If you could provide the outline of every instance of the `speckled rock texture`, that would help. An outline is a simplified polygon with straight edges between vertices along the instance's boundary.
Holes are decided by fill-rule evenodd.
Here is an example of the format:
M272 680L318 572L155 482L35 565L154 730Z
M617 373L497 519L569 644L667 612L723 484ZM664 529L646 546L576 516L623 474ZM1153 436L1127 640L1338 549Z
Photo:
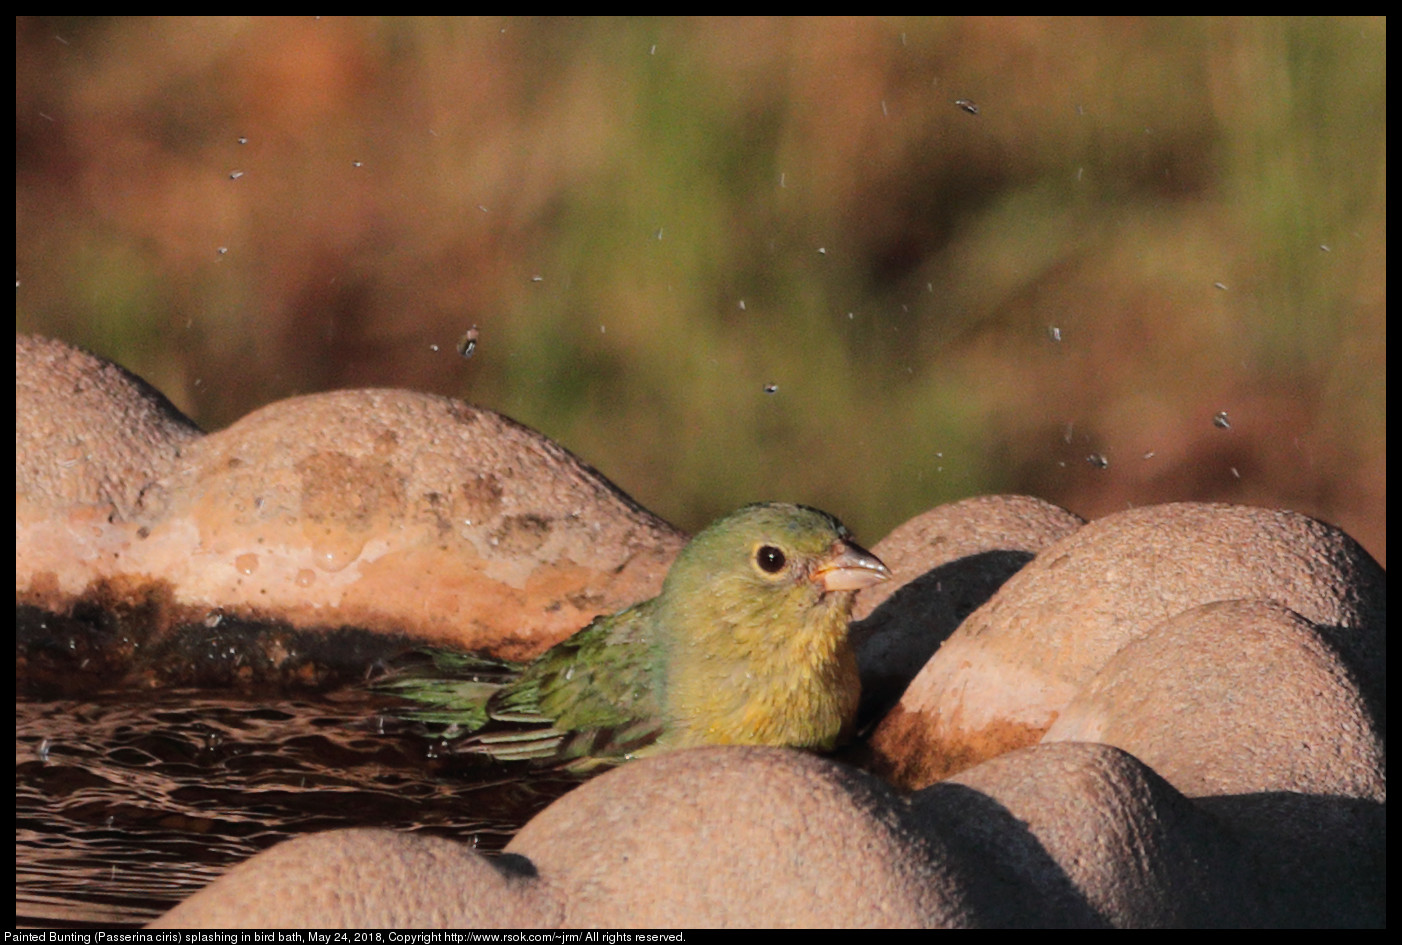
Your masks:
M1189 799L1133 756L1108 745L1058 741L1012 752L908 796L836 762L784 749L721 747L675 752L615 769L559 799L523 828L500 859L489 860L444 840L376 830L335 831L292 840L239 866L159 919L152 927L765 927L1223 927L1303 925L1380 925L1385 921L1383 867L1362 891L1345 884L1355 876L1302 878L1265 858L1279 850L1257 841L1216 810Z
M483 858L447 854L441 841L374 831L339 831L293 841L246 862L160 919L154 927L264 927L306 925L395 925L406 915L422 917L412 925L619 927L932 927L976 924L967 907L976 875L962 876L949 868L950 855L909 828L909 804L870 776L810 755L781 749L729 747L676 752L615 769L566 795L527 824L506 849L510 880ZM368 867L379 862L385 878L414 877L411 883L387 884Z
M341 622L376 630L404 632L430 642L524 657L572 633L599 613L611 612L654 594L684 536L645 511L557 444L501 415L451 399L395 390L357 390L303 396L271 404L195 444L155 487L148 503L159 510L142 545L141 563L170 581L182 600L245 614L270 615L302 627L325 623L328 610Z
M310 834L287 841L245 862L152 923L149 928L291 929L296 928L430 928L539 927L560 925L563 910L541 886L529 864L508 856L488 860L462 844L436 837L367 828Z
M76 595L120 574L120 556L139 537L143 493L178 462L183 450L199 440L203 433L155 389L117 365L55 340L32 336L16 336L16 537L17 599L61 610L71 605Z
M1372 726L1385 733L1386 577L1375 561L1348 536L1325 524L1291 512L1225 505L1181 503L1135 509L1093 521L1040 553L959 626L909 686L897 707L883 719L870 740L877 770L901 785L918 788L986 759L1039 741L1067 706L1117 654L1169 618L1205 604L1234 600L1268 600L1288 608L1319 628L1353 680ZM1250 667L1228 643L1217 656L1230 661L1221 671L1242 672Z
M264 407L226 429L203 436L162 397L118 367L56 341L17 338L17 602L62 615L85 601L111 611L155 609L157 625L216 629L227 621L245 621L314 635L344 627L521 658L539 652L592 620L655 594L685 536L632 501L603 477L553 441L494 412L447 398L395 390L342 391L294 398Z
M980 496L936 507L900 525L871 549L892 570L894 580L865 590L857 599L852 630L863 685L862 724L887 712L934 652L962 622L1038 552L1084 525L1084 520L1069 511L1031 496Z

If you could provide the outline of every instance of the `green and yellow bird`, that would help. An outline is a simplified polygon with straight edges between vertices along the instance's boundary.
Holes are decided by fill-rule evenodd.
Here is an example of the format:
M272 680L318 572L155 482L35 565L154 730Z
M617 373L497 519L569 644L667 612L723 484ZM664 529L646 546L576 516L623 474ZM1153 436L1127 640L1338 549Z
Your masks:
M677 748L723 744L786 746L828 750L850 734L861 692L856 660L847 637L855 591L891 578L890 570L875 556L853 542L847 529L828 513L794 504L764 503L744 507L699 532L673 562L659 596L595 621L526 665L494 664L509 671L508 681L450 678L455 673L478 674L485 661L460 654L437 653L432 672L391 679L383 686L424 705L415 717L478 732L461 747L502 759L546 759L582 768Z

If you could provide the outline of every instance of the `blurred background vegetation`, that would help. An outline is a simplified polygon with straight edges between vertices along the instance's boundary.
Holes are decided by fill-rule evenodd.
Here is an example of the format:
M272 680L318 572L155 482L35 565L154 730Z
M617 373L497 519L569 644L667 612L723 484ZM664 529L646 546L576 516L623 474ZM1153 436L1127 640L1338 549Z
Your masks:
M1384 19L612 19L18 18L16 150L17 329L72 341L141 373L208 430L278 398L339 387L396 386L460 397L501 411L557 439L658 514L689 530L745 501L776 497L828 507L870 542L932 505L984 492L1034 493L1092 518L1134 504L1193 498L1289 507L1342 525L1385 564L1386 30ZM479 341L469 361L454 346L473 324Z

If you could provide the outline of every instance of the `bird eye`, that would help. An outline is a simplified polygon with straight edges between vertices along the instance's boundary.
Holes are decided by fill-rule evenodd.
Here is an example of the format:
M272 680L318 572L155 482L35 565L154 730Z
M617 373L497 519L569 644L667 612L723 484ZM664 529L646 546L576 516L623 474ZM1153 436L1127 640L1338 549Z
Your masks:
M781 550L771 545L763 545L756 551L755 559L761 570L769 574L774 574L783 569L787 562L786 556Z

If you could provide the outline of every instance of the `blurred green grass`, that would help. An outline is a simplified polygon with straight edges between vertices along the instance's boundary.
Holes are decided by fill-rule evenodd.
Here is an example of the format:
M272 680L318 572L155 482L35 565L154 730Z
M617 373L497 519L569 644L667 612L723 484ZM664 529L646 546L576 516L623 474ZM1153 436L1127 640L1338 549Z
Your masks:
M342 387L395 386L447 394L495 408L558 439L655 512L691 530L742 502L774 497L828 507L870 542L926 507L981 492L1031 492L1092 517L1136 503L1206 499L1289 507L1341 524L1385 564L1386 28L1384 18L827 19L18 18L16 150L17 328L77 342L142 374L209 430L283 396ZM455 341L474 323L481 338L471 361L456 355Z

